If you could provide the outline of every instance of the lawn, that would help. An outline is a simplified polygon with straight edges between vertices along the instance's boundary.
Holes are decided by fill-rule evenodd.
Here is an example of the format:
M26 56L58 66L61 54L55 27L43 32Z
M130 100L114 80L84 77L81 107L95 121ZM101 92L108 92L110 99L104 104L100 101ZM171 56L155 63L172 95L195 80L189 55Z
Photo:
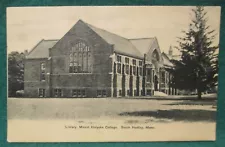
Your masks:
M131 126L129 125L151 126L152 130L148 137L141 137L145 140L154 140L158 141L163 140L173 140L179 139L179 137L183 138L182 140L192 139L197 140L201 139L206 140L215 140L215 127L216 115L215 101L213 100L204 100L200 101L192 100L173 100L139 99L113 98L70 98L66 99L54 98L8 98L8 137L12 140L20 141L25 139L21 133L26 134L29 141L41 141L46 138L45 135L48 134L47 141L65 140L74 141L74 138L68 137L63 140L63 138L58 131L62 132L66 130L60 127L71 124L86 125L95 125L104 124L117 126L120 125ZM189 137L188 133L192 130L199 130ZM120 140L114 136L107 140ZM40 135L40 130L48 132ZM176 135L171 138L170 133L175 133ZM165 128L169 132L165 136ZM35 137L29 138L35 134L39 134ZM127 131L123 131L119 133L122 134ZM56 136L53 138L49 138L49 136ZM94 141L90 136L90 140ZM75 132L69 132L73 134Z

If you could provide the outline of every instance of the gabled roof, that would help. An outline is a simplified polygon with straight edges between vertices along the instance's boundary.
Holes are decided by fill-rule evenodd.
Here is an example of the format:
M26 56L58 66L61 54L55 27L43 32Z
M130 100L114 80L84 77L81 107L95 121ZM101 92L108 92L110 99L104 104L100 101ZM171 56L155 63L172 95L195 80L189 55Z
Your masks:
M114 45L115 52L136 57L143 58L142 54L140 52L129 40L125 38L115 34L102 29L98 28L94 26L84 22L88 27L89 27L96 33L104 40L108 43ZM78 21L82 21L82 22L84 21L80 20Z
M147 53L150 49L150 48L156 39L155 37L151 38L144 38L130 39L128 40L141 52L142 56Z
M44 58L48 58L49 56L49 48L51 48L59 41L57 40L46 40L42 39L28 54L26 57L27 59L31 59Z
M165 53L170 60L179 60L177 61L181 60L181 55L172 55L172 56L168 54Z
M173 67L174 66L171 62L168 56L166 56L168 55L163 52L162 55L163 60L163 64L166 66Z

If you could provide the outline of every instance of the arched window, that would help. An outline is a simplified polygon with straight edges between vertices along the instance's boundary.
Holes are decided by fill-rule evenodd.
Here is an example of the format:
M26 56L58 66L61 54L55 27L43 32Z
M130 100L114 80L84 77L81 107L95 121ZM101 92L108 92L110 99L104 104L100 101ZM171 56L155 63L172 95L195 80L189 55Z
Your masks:
M152 54L152 60L159 61L159 54L156 49L155 49Z
M91 64L90 60L91 56L90 51L90 47L85 43L81 41L79 41L75 44L74 44L70 50L69 59L69 72L72 73L90 73L91 71Z

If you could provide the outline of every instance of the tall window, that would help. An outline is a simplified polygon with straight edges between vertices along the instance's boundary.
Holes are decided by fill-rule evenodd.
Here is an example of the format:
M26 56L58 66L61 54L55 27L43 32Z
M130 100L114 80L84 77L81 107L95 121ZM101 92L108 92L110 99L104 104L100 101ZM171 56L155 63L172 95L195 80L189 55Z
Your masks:
M127 76L129 73L129 58L126 57L125 60L125 65L126 63L125 67L125 69Z
M152 77L151 73L151 69L147 69L147 82L151 82L151 77Z
M46 71L45 63L41 63L41 72L40 79L41 81L45 81L45 69Z
M139 75L142 76L143 74L143 68L141 67L139 67Z
M161 74L161 80L164 84L166 82L165 79L165 71L162 71Z
M120 55L117 55L117 73L121 73L121 61L122 59Z
M133 75L136 75L137 73L136 66L133 66Z
M91 72L90 57L91 57L90 48L87 44L81 41L80 41L73 45L73 46L70 51L69 60L70 61L69 66L69 72L72 73L89 73Z
M132 60L133 68L133 75L136 75L136 60L134 59Z

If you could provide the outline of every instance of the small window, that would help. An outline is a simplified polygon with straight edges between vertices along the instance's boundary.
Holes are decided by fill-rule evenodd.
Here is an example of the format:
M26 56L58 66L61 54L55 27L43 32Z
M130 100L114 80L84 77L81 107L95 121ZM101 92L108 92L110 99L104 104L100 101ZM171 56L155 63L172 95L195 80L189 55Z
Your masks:
M127 91L127 95L129 96L130 95L130 91L128 89Z
M86 93L84 89L82 90L81 91L82 97L86 97Z
M60 89L54 89L54 96L57 97L62 97L62 90Z
M143 62L141 61L139 61L139 66L142 66Z
M117 62L121 63L121 59L122 60L120 55L117 55Z
M72 96L75 97L86 97L86 93L85 89L73 89L72 92Z
M72 91L72 95L73 97L77 97L77 90L75 89L73 90Z
M136 60L134 58L132 61L133 65L136 65Z
M129 58L126 57L125 59L125 63L128 64L129 64Z
M81 90L77 90L77 93L78 97L81 97Z
M39 92L39 97L45 97L45 89L40 88L38 92Z
M107 95L106 90L97 90L97 97L106 97Z
M151 90L148 89L147 91L147 95L150 96L151 94Z
M100 97L102 96L102 91L101 90L97 90L97 96Z
M122 90L119 90L119 96L122 96Z
M102 90L102 96L105 97L106 97L106 90Z
M138 91L134 90L134 96L137 96L137 92Z

